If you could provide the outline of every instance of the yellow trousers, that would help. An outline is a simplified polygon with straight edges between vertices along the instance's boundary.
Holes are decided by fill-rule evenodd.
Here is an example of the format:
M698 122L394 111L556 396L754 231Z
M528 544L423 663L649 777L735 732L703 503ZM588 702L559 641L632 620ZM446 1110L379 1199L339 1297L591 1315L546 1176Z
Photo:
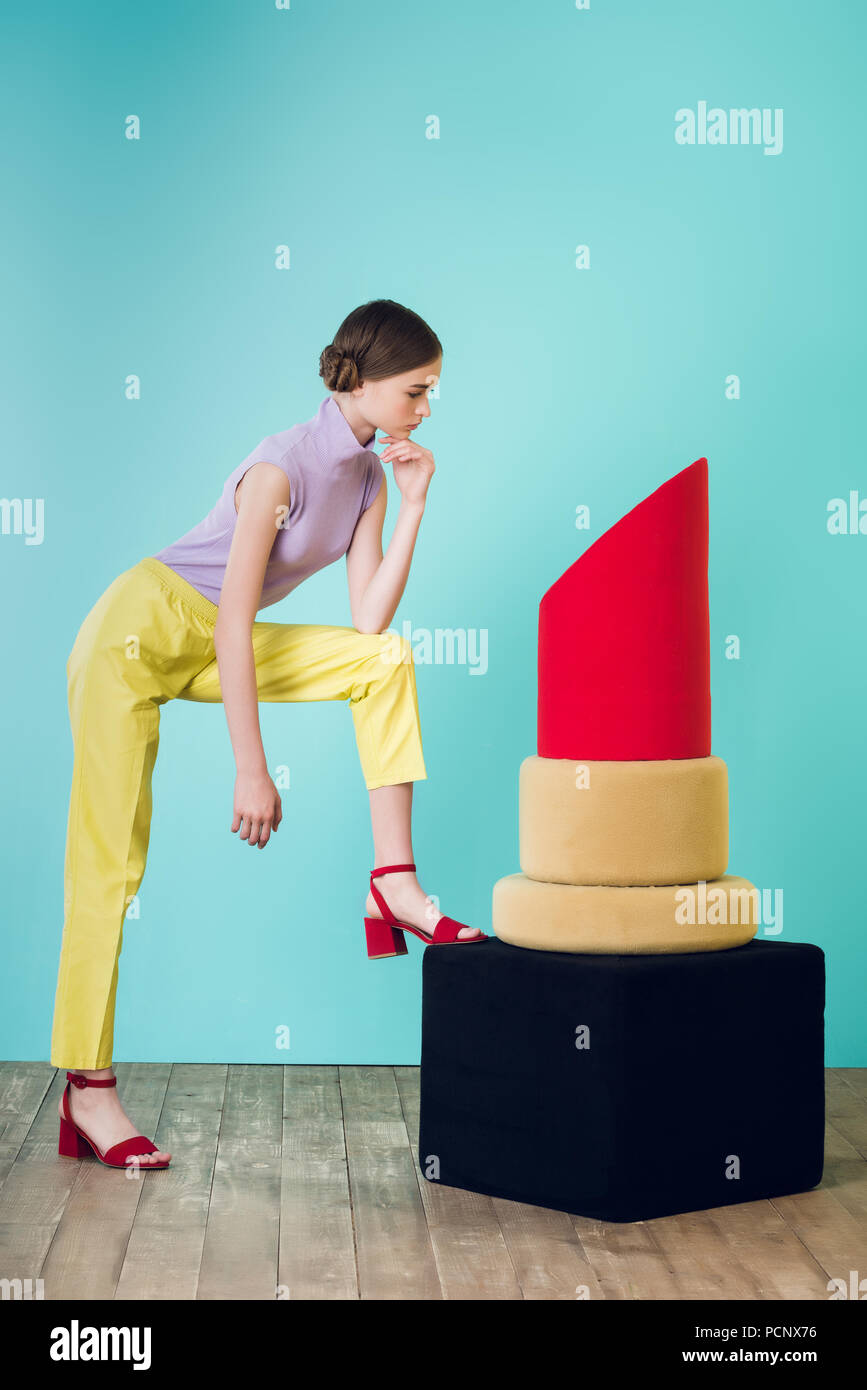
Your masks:
M51 1045L52 1066L93 1071L111 1066L118 966L125 913L143 878L150 832L152 775L159 742L160 706L174 698L211 703L222 700L213 634L219 608L162 562L147 556L115 579L83 620L67 662L68 697L74 752L64 871L64 920ZM412 649L407 639L360 633L353 627L254 621L252 637L259 701L349 700L363 776L368 789L425 778ZM227 818L231 809L231 788L227 788Z

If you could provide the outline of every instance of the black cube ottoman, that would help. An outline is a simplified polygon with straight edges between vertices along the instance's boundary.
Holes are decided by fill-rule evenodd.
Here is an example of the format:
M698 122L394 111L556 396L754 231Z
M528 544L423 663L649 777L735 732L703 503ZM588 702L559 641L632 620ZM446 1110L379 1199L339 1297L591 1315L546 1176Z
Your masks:
M418 1162L425 1177L445 1185L608 1221L634 1221L805 1191L820 1182L823 1174L825 957L817 945L756 940L729 950L683 954L611 955L537 951L512 946L493 936L483 943L427 947L424 954Z

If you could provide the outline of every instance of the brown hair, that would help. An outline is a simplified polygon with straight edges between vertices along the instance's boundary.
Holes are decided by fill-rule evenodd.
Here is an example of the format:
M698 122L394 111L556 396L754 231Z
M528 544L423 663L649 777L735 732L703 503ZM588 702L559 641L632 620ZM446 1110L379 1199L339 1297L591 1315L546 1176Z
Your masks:
M376 381L407 372L431 362L442 354L442 346L437 336L425 321L413 311L389 299L377 299L357 307L342 322L332 342L320 353L319 374L329 390L343 392L352 390L365 380Z

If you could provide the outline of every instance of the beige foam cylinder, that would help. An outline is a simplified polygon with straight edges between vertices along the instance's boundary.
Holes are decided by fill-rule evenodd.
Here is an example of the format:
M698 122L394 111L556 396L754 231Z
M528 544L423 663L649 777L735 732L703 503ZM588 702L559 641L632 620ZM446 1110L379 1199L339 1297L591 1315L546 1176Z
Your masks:
M620 887L542 882L519 873L500 878L493 887L492 920L494 934L507 943L536 950L613 954L652 954L723 950L747 943L755 935L759 919L758 889L744 878L726 874L714 881L674 885Z
M519 777L519 860L522 873L532 879L566 884L627 886L679 884L719 878L727 870L729 849L728 769L720 757L635 761L551 759L530 755L521 762Z

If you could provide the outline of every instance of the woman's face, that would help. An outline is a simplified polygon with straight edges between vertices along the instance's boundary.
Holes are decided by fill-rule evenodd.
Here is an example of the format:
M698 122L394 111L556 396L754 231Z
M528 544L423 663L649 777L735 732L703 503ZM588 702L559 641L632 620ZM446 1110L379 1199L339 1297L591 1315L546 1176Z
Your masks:
M440 357L420 368L382 380L363 383L353 395L360 409L372 427L397 437L410 437L414 430L431 413L428 397L429 390L438 383L443 361Z

